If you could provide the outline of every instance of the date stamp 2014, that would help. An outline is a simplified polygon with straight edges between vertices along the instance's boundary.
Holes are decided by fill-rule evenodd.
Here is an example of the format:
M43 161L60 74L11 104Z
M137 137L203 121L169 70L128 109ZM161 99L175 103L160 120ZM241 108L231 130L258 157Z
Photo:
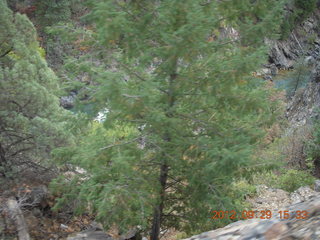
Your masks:
M238 212L234 210L226 211L218 210L214 210L210 212L212 213L211 219L217 219L215 220L222 219L236 219L240 220L253 219L270 219L273 217L277 217L281 219L290 219L292 218L304 220L309 218L309 214L308 211L302 210L292 211L286 210L282 210L277 212L273 212L269 210L249 211L245 210L240 212Z

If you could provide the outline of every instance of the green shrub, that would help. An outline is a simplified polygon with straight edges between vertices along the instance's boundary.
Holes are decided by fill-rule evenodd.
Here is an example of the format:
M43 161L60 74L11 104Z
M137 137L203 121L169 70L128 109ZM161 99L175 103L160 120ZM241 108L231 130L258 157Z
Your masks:
M284 174L280 176L279 181L279 188L280 188L289 192L292 192L299 188L299 187L312 185L315 179L314 177L307 172L305 171L290 169Z
M242 179L238 181L233 183L231 189L232 187L233 193L237 199L245 199L246 196L253 196L256 192L256 186L251 184L245 179Z
M184 239L188 237L188 236L185 232L181 232L179 233L175 236L177 240L178 239Z
M297 7L300 11L299 15L303 18L308 17L316 8L317 4L317 0L295 0L294 2L296 9Z
M265 185L269 187L274 187L276 186L278 181L277 182L278 176L272 171L264 171L266 172L262 172L254 174L253 177L252 181L254 185Z
M229 198L233 199L235 208L240 212L241 211L246 209L250 209L251 207L250 203L246 201L247 196L248 197L252 197L257 193L255 185L251 184L248 180L244 179L238 179L240 180L235 180L230 186L227 191L227 194Z
M263 184L269 187L282 189L289 192L293 192L294 191L300 187L304 186L308 186L312 185L315 179L311 174L305 171L292 169L286 170L288 169L282 169L279 174L275 174L275 173L270 171L259 174L260 175L256 174L253 178L253 183L254 185Z

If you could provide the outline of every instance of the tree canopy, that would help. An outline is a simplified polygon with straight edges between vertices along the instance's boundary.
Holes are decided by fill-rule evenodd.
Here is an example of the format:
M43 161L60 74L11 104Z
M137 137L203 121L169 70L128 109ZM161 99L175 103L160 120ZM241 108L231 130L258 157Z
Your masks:
M94 24L93 36L99 61L91 65L94 79L99 85L94 92L95 103L101 109L108 108L107 119L103 124L93 123L87 135L79 140L78 145L57 151L59 157L85 169L88 177L79 178L73 182L66 197L78 196L79 202L91 208L107 227L116 224L124 229L138 225L150 233L152 240L159 239L160 231L169 226L191 232L209 229L215 223L209 219L211 209L231 209L236 205L228 195L229 184L246 166L250 166L252 153L263 135L262 129L273 121L273 107L268 98L268 92L252 74L265 60L267 50L264 44L264 38L276 36L278 22L281 16L282 1L271 0L257 1L244 0L216 1L173 0L151 1L140 0L125 1L90 1L91 12L86 18Z
M18 13L14 14L6 5L5 0L0 0L0 89L1 93L0 100L0 174L6 177L15 178L20 177L22 172L31 172L35 170L40 171L44 170L43 162L49 159L49 155L51 150L56 147L61 146L69 142L66 133L66 119L71 116L59 106L59 101L55 94L57 94L59 89L58 84L58 79L52 70L48 67L44 57L44 50L38 45L36 33L33 25L27 17ZM33 176L40 176L36 174Z

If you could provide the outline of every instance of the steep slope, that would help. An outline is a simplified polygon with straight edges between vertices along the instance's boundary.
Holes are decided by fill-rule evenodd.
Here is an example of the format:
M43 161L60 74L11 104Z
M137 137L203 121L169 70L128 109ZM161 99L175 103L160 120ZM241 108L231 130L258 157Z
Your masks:
M282 214L275 210L272 214L271 219L262 219L259 211L256 218L248 220L235 222L223 228L203 233L184 240L277 240L310 239L320 239L320 227L319 223L320 217L320 193L317 193L306 201L297 203L289 206L283 209ZM288 219L284 219L283 215L284 211L288 211L289 217ZM307 213L307 217L303 216Z

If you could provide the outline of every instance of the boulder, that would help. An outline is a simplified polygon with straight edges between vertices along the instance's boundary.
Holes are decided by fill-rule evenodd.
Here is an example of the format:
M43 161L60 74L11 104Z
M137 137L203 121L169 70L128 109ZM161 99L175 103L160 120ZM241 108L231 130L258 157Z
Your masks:
M71 90L70 95L66 96L62 96L60 99L60 104L63 108L68 109L72 109L74 107L76 99L77 92L76 91L72 91Z
M316 180L314 184L314 189L316 192L320 192L320 180Z
M292 203L293 204L305 201L317 193L309 187L307 186L304 187L301 187L292 193L291 194L290 196Z
M68 237L67 240L113 240L113 238L109 235L105 233L102 231L88 230L90 231L85 231L78 233L73 236Z
M63 108L68 109L70 109L74 107L74 104L75 100L74 96L64 96L60 98L60 104Z

